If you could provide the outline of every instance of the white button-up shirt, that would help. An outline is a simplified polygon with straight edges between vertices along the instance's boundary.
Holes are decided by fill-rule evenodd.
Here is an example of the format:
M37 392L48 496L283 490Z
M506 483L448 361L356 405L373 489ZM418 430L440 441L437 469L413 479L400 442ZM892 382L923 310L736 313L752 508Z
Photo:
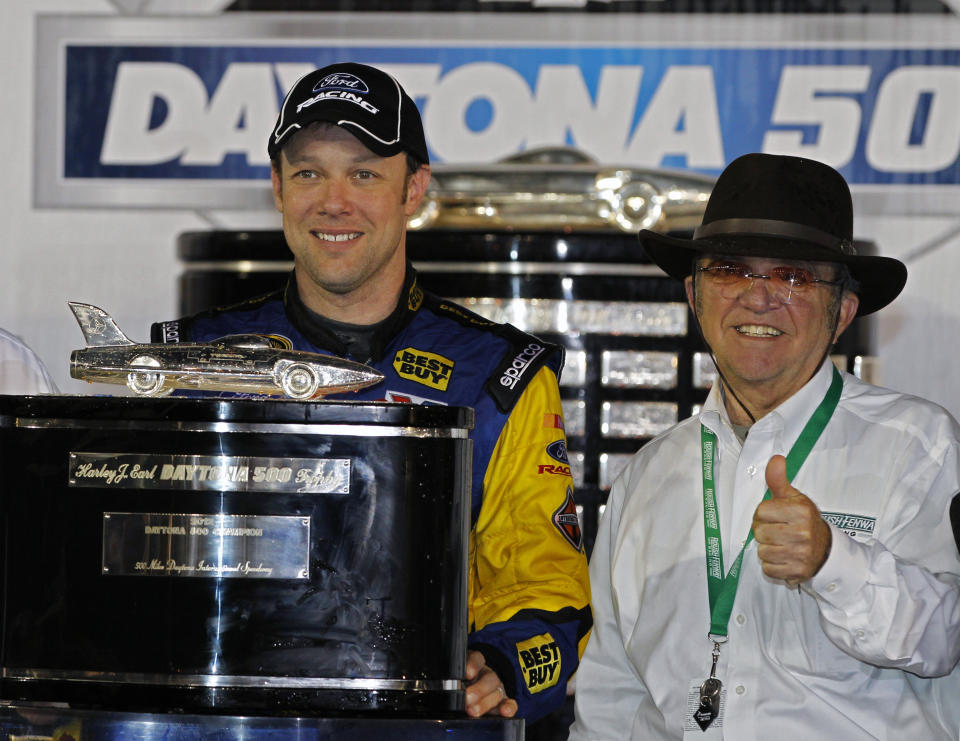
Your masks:
M692 720L699 684L709 675L711 659L702 502L701 423L717 434L715 475L725 571L729 569L750 531L753 514L766 489L764 471L772 454L786 455L830 386L832 367L826 363L803 389L752 426L743 445L736 439L715 387L699 417L685 420L638 451L613 485L592 556L591 573L595 625L576 679L576 720L571 730L571 740L751 739L844 739L957 739L960 720L960 552L950 525L949 505L960 489L960 427L944 410L928 402L864 383L846 374L839 407L791 484L816 502L833 533L831 553L818 574L798 589L762 575L754 540L746 548L739 585L716 673L724 686L721 714L705 733Z
M43 363L35 353L16 336L0 328L0 393L27 395L49 393L58 393L55 384Z

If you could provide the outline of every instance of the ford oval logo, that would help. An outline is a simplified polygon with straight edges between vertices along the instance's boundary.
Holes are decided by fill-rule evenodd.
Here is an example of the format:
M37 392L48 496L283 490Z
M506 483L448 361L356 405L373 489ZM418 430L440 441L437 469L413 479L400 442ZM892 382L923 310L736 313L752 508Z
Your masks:
M313 89L313 92L318 92L325 89L338 89L361 93L368 93L369 89L365 82L356 76L348 73L332 73L320 80Z
M566 440L558 440L547 446L546 451L550 457L559 462L568 463L568 458L566 444Z

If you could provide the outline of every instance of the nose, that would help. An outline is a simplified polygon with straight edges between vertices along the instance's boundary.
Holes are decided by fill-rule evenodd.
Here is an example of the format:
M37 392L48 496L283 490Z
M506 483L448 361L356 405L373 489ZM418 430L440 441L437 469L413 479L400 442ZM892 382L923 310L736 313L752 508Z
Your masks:
M351 205L347 185L337 179L331 178L326 180L320 189L317 202L317 209L319 213L330 216L339 216L349 213Z
M741 303L755 311L768 311L778 308L789 301L789 296L778 295L777 288L772 280L764 276L751 277L749 285L739 298Z

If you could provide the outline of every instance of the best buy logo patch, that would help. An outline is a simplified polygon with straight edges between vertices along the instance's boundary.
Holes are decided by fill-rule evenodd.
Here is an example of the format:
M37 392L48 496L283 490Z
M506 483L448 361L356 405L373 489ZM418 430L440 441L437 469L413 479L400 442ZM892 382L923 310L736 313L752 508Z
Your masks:
M393 365L397 373L402 377L441 391L446 391L455 363L451 360L440 355L408 347L398 352L395 357Z
M532 695L556 685L559 681L561 670L561 656L559 647L550 634L545 633L516 644L522 674L527 688Z

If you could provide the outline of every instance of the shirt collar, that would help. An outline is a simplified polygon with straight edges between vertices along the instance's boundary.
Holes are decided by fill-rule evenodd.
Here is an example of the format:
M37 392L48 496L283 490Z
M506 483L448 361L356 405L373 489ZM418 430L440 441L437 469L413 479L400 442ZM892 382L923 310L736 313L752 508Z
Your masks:
M377 325L371 340L371 361L378 361L382 359L390 342L411 322L423 303L424 293L419 284L415 270L408 261L404 282L397 305L389 316ZM284 294L284 307L288 318L301 334L314 345L340 356L346 356L347 348L326 323L324 318L316 314L307 308L300 298L296 283L295 273L291 272Z
M790 445L797 439L807 422L826 394L832 381L833 365L828 359L821 366L811 379L796 393L766 415L758 420L755 425L778 427L782 429L782 439ZM716 434L720 434L720 429L725 429L733 436L732 426L720 393L720 383L719 378L711 388L700 415L701 423Z

